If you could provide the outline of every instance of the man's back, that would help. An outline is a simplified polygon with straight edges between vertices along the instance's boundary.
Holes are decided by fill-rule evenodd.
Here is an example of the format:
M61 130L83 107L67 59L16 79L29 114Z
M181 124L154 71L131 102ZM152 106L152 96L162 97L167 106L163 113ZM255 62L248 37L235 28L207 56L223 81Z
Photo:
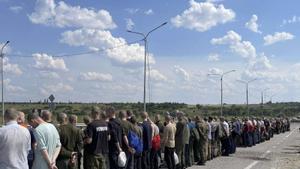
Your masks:
M60 142L61 140L62 148L60 154L58 158L59 159L69 159L71 156L72 152L76 152L80 151L83 145L83 141L80 134L79 130L74 126L70 124L66 124L64 125L60 125L59 128Z
M10 122L5 126L0 129L0 168L17 168L28 169L28 167L27 156L30 149L31 143L30 133L29 133L28 129L17 124L17 122Z
M175 140L176 128L175 124L170 123L168 124L167 124L164 130L163 138L165 143L164 147L165 146L169 148L174 148L175 146Z
M43 158L42 154L41 153L42 150L47 150L50 160L53 157L56 147L60 146L60 138L57 130L54 125L53 125L49 123L43 123L34 129L34 134L37 144L37 146L35 152L35 158L33 166L33 169L41 169L46 168L48 167L46 162Z
M95 120L87 126L87 133L88 137L92 138L92 143L87 145L86 148L88 153L93 155L104 154L108 154L109 150L108 149L108 134L109 136L108 126L107 122L100 120Z
M151 150L152 146L151 144L152 138L152 129L151 125L148 121L144 121L142 124L143 130L143 146L144 150L149 151L147 150Z

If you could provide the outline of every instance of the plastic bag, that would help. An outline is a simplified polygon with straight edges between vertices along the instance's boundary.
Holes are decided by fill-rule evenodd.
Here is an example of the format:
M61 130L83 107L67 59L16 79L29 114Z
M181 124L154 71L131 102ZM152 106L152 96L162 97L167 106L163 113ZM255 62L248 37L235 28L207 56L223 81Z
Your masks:
M178 165L179 164L179 160L178 156L174 151L174 157L175 165Z
M125 152L120 152L118 156L118 166L121 167L125 167L127 160Z

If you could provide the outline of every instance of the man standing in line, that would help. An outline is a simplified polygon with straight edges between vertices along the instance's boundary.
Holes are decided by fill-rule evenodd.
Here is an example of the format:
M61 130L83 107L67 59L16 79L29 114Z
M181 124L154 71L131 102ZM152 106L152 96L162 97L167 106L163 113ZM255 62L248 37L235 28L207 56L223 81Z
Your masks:
M123 139L122 148L123 150L126 154L127 159L127 163L125 168L128 169L133 169L134 167L134 150L133 148L129 146L129 142L128 137L127 137L130 131L135 132L133 124L128 121L127 118L127 112L125 111L120 111L119 114L120 121L123 132Z
M34 152L33 152L35 145L35 140L33 134L33 128L27 124L25 122L25 116L24 112L20 111L18 111L18 114L17 123L25 128L27 128L29 130L31 138L31 146L27 159L28 157L28 161L29 169L31 169L33 164L34 158Z
M84 139L84 135L83 131L79 128L77 128L77 119L78 119L77 115L70 115L68 119L69 119L69 123L75 127L78 132L79 136L80 135L82 141ZM82 147L78 147L77 158L77 162L78 166L77 164L78 167L76 168L81 169L81 163L82 165L81 161L82 157L83 156L81 150L84 148Z
M77 153L82 150L83 144L83 140L76 127L75 128L72 124L68 123L68 119L66 114L64 113L60 113L58 117L58 121L60 124L59 128L58 126L59 131L60 139L62 146L60 153L57 160L57 167L60 169L73 169L77 168L77 161L76 156L77 158Z
M175 161L174 156L175 144L175 140L176 126L171 121L171 116L166 114L165 119L166 124L163 135L163 139L162 144L165 150L165 156L164 158L166 162L167 166L168 169L175 169Z
M159 129L159 133L161 139L163 135L164 126L162 122L161 121L160 115L158 114L156 115L155 116L155 123L158 127ZM160 162L163 163L163 161L161 151L161 147L158 152L158 157L160 158Z
M220 117L220 122L221 128L223 135L221 138L222 146L222 155L225 156L229 156L230 151L230 147L229 136L230 135L229 130L229 124L225 121L224 117Z
M179 163L177 168L179 169L183 169L185 166L185 159L184 155L185 149L184 150L186 138L184 138L184 135L186 131L187 127L186 123L187 123L184 118L183 112L177 112L177 115L178 121L176 125L175 141L175 145L176 153L177 154L179 159Z
M142 124L143 132L143 149L142 164L142 168L145 169L149 169L150 167L150 153L152 146L152 127L149 121L148 120L148 114L147 112L143 112L141 115L141 116L143 120Z
M86 148L86 154L85 160L86 158L84 169L109 169L109 151L108 146L109 134L107 122L105 120L105 114L97 107L93 107L91 114L93 121L87 125L87 136L84 141L87 144L85 148Z
M121 146L122 142L122 136L123 132L122 130L120 121L116 119L116 113L114 108L112 107L110 107L106 109L106 112L109 118L108 127L110 137L109 144L109 164L111 169L119 169L117 161L119 153L122 152Z
M17 124L18 112L14 109L8 109L7 111L6 109L4 116L5 126L1 128L0 129L0 164L0 168L3 169L15 168L20 169L28 169L28 163L27 159L28 153L31 148L30 134L28 130L25 128Z
M199 142L200 148L199 146L200 150L200 162L199 160L198 165L205 165L206 159L206 153L205 149L206 150L208 130L207 125L204 121L203 119L198 116L196 116L196 127L198 130L200 138L200 144Z
M207 118L204 118L204 120L206 124L208 130L207 134L207 138L206 153L207 161L211 160L212 159L211 146L212 135L211 134L211 124L209 123Z
M28 122L34 129L34 136L36 140L37 144L37 146L35 150L35 159L33 165L33 169L53 169L57 168L56 165L56 160L59 154L61 147L60 138L57 130L53 124L47 123L37 114L39 113L33 112L35 113L30 113L27 118Z

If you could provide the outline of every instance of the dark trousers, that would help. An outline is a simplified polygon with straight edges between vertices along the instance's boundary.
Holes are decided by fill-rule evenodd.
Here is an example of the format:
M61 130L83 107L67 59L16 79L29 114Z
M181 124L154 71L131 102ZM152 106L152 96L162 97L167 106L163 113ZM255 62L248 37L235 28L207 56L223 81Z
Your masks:
M184 154L185 158L185 167L187 167L191 166L190 157L190 149L189 144L185 144L185 150Z
M143 151L142 160L142 168L145 169L150 169L150 151L149 150L145 150Z
M164 156L167 166L168 169L175 169L175 165L174 152L174 148L165 147L165 158Z
M159 168L158 163L158 151L157 151L153 149L151 149L150 158L150 162L151 160L150 164L150 168L153 169L158 169Z
M228 156L230 152L230 143L229 138L225 138L221 140L222 148L222 155L224 156Z
M113 153L109 153L109 165L111 169L120 169L120 167L118 167L118 162L117 164L118 160L118 153L116 152L111 152Z
M125 169L134 169L134 155L127 151L128 152L124 152L126 153L127 160Z
M29 169L32 169L33 161L34 160L28 160L28 163Z
M163 158L162 160L161 151L161 150L160 148L157 152L157 154L161 162L162 162Z
M142 169L142 153L136 153L134 156L134 169Z

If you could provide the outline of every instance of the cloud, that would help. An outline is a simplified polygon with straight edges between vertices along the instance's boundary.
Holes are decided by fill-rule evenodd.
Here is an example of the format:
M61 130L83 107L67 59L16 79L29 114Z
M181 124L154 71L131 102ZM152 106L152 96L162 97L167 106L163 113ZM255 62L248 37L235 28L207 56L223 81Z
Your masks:
M82 73L80 74L81 78L81 79L89 81L109 81L109 82L113 80L113 78L111 74L106 74L94 72L88 72L86 73Z
M217 61L221 60L220 59L218 54L210 54L208 57L208 61L212 62Z
M23 73L21 69L20 69L18 64L12 64L10 63L8 58L6 57L5 56L3 60L4 68L4 72L11 73L17 75L21 75Z
M189 81L190 79L190 74L183 68L178 65L176 65L175 64L174 69L175 74L176 74L182 79L185 81Z
M124 10L131 14L135 14L141 9L135 8L127 8Z
M272 67L271 63L268 57L263 53L261 54L256 58L258 59L252 60L250 62L250 66L253 68L251 69L258 70L262 70L271 69Z
M157 82L167 82L168 80L168 78L157 70L155 69L151 69L150 72L150 76L151 80L153 80Z
M55 70L68 71L68 70L63 59L61 58L54 58L51 56L47 54L41 53L43 54L38 53L34 53L36 54L33 54L33 58L35 62L35 63L34 67L38 69L45 70Z
M246 21L245 27L250 30L256 33L262 33L262 32L258 30L259 25L257 23L258 19L257 15L252 15L251 19L247 22Z
M9 79L4 79L4 87L7 91L13 93L23 92L27 91L23 88L19 86L16 86L11 84L11 80Z
M153 15L154 13L152 9L149 9L145 11L144 14L147 15Z
M230 49L237 54L243 57L244 58L255 58L256 56L256 50L252 43L248 41L242 41L242 37L238 34L235 32L231 30L232 31L228 31L226 35L220 38L214 38L211 40L211 44L216 45L229 45Z
M289 19L285 19L282 21L282 25L280 26L283 26L287 24L291 24L300 22L300 17L296 16L293 16L293 17Z
M275 34L273 35L268 35L264 37L264 41L265 41L264 45L269 45L282 41L290 40L294 39L295 36L293 34L286 32L275 32Z
M18 13L23 10L23 7L21 6L12 6L8 8L13 12L17 14Z
M190 0L190 7L184 11L181 15L178 15L170 20L175 27L183 27L188 29L195 30L200 32L204 32L219 24L224 24L228 22L233 20L235 18L235 14L233 10L224 8L223 4L217 5L210 2L199 2L199 3L193 0Z
M128 18L126 20L125 18L126 24L126 29L128 30L132 30L134 25L135 25L133 21L131 20L133 19Z
M67 31L62 34L61 42L73 46L83 46L101 49L106 49L110 48L109 50L105 50L105 53L108 58L111 59L112 63L118 66L133 67L139 67L143 66L144 58L144 47L138 44L139 43L128 44L125 39L120 37L118 38L115 37L108 31L89 29L80 29L73 31ZM151 64L156 63L153 57L150 53L149 60Z
M50 79L48 78L55 79L59 79L60 77L58 73L49 71L40 71L39 73L41 78L43 78Z
M82 27L100 29L112 29L116 27L116 25L113 21L111 16L109 12L105 10L94 11L86 8L82 8L79 6L70 6L61 0L57 5L54 0L36 0L35 11L29 15L29 18L32 23L39 24L54 26L63 28L66 27L77 27L75 28Z
M209 70L209 74L222 74L223 72L224 71L218 68L210 68Z
M44 95L48 95L58 93L64 93L73 91L74 89L73 87L67 84L59 83L58 84L52 85L46 85L41 88L40 87L40 92Z

